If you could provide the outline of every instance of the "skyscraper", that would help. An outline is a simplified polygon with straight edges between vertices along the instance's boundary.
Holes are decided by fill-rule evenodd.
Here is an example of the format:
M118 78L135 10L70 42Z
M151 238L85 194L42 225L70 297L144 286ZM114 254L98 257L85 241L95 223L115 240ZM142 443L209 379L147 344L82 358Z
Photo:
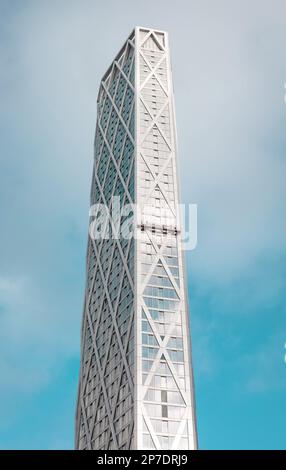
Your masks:
M90 232L87 251L86 287L82 329L81 361L76 422L76 449L195 449L197 445L190 343L189 320L178 204L178 192L176 134L172 79L167 32L136 27L103 77L98 96L98 111L95 138L94 166L91 191Z

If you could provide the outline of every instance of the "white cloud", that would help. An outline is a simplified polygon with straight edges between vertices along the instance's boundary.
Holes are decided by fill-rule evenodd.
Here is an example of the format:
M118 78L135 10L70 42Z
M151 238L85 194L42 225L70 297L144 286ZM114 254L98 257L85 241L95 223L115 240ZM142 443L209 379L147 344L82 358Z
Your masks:
M232 15L230 15L230 2L217 2L204 19L204 28L201 27L201 15L208 10L204 1L205 9L197 3L191 23L195 27L190 29L189 59L184 67L180 58L176 59L176 84L181 166L184 176L182 182L184 190L184 199L198 204L198 246L192 257L194 273L204 279L218 279L224 283L235 279L245 272L256 268L257 260L267 254L285 252L285 237L286 227L283 213L285 161L283 157L283 147L286 143L281 130L286 111L283 99L283 82L286 75L286 67L282 60L285 31L282 18L284 7L282 2L275 2L271 8L259 2L258 19L254 13L255 9L253 3L251 10L245 8L246 3L231 5ZM183 32L180 37L176 38L177 44L183 40ZM185 176L188 167L189 179ZM186 108L190 118L186 119Z

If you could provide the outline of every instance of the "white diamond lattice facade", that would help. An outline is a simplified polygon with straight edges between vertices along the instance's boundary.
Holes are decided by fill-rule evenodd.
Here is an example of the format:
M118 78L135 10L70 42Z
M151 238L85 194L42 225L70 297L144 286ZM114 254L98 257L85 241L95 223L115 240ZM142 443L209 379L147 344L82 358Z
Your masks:
M178 205L178 193L176 135L172 79L167 32L136 27L101 81L98 99L98 112L95 139L95 154L91 193L91 205L102 204L109 209L106 230L114 230L114 213L111 218L111 208L115 197L119 198L121 206L136 203L133 235L128 237L121 233L119 237L88 238L86 287L82 329L81 363L78 396L75 445L77 449L197 449L197 443L188 310ZM121 228L126 221L127 215L119 211L115 217ZM93 217L100 222L101 214L99 210Z

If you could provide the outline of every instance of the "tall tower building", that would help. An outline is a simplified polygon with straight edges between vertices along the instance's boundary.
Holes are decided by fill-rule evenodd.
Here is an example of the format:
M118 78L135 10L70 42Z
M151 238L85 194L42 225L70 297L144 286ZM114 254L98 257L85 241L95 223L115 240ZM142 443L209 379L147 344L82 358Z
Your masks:
M131 34L102 79L98 96L98 110L95 139L94 165L91 192L90 232L87 251L86 287L82 329L81 362L76 420L76 449L196 449L197 444L190 343L189 317L178 205L177 146L173 91L168 39L167 32L138 27Z

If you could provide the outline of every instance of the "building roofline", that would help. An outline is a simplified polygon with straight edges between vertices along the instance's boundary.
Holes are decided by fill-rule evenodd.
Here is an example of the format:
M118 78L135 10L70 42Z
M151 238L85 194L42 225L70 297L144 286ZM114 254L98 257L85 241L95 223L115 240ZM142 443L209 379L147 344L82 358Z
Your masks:
M124 43L115 57L104 74L101 80L101 82L105 80L108 76L111 71L113 64L116 60L118 60L122 53L126 45L126 42L135 34L136 30L142 30L151 31L149 30L156 32L154 33L168 34L167 31L147 27L143 26L135 26L132 30L128 37L124 42Z
M125 47L127 42L133 35L134 34L137 27L136 27L134 28L133 28L127 39L124 42L118 53L117 53L115 57L112 61L108 68L104 74L101 80L101 82L105 80L111 71L113 64L116 60L118 60L122 53Z

